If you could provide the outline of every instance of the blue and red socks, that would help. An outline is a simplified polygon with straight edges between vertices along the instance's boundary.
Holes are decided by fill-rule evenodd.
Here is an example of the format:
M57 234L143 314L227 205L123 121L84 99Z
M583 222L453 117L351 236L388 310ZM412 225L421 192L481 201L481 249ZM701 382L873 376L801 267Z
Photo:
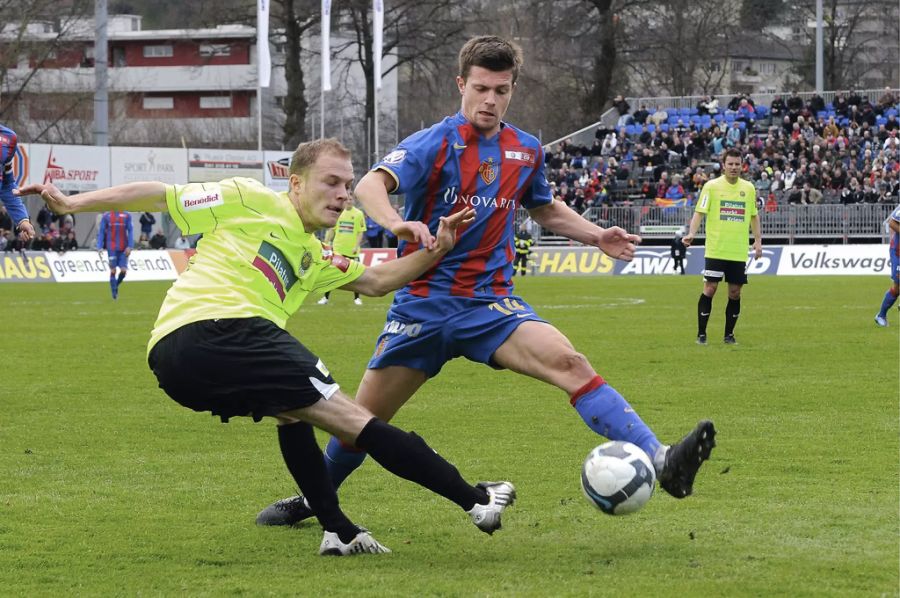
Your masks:
M878 316L886 319L888 310L894 305L897 300L898 295L892 286L885 294L881 306Z
M356 469L362 464L366 457L367 453L351 445L346 444L334 437L330 437L325 450L325 462L330 476L335 489L339 488L345 479Z
M571 395L571 403L586 424L595 432L611 440L631 442L644 450L656 467L657 471L661 470L661 459L664 458L665 448L650 429L637 414L624 397L597 375L590 381Z

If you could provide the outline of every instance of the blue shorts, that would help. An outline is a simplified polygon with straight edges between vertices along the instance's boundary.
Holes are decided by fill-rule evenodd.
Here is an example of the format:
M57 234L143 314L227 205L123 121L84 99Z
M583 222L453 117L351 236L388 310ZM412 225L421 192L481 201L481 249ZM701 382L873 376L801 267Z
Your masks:
M108 258L110 269L117 267L121 269L127 269L128 263L128 258L124 250L122 251L118 251L108 250Z
M895 283L900 283L900 255L899 257L895 251L891 251L890 262L890 266L891 280Z
M544 322L524 300L516 296L501 298L438 297L421 298L410 295L404 295L397 298L388 313L383 333L379 336L374 354L368 365L371 370L392 366L403 366L424 371L429 378L435 376L446 362L460 356L501 369L491 361L492 356L521 323L527 321Z

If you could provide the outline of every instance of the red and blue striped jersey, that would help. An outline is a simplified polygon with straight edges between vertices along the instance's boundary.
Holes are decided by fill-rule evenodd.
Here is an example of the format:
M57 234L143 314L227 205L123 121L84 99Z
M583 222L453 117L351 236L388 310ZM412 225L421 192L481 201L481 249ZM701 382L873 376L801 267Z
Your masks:
M130 213L117 211L103 213L97 238L97 250L104 249L108 251L123 251L127 248L133 248L133 237L132 218Z
M12 167L12 162L16 154L17 146L17 134L12 130L0 124L0 200L6 208L15 226L20 222L28 218L28 214L21 199L12 193L17 187Z
M520 206L530 209L551 203L552 197L544 171L544 154L537 138L503 122L499 133L490 138L484 138L460 112L408 137L372 168L387 171L397 181L393 194L405 194L404 219L426 222L433 234L438 230L439 218L471 206L476 212L475 221L458 234L455 247L430 270L398 292L420 297L437 296L490 296L503 297L512 294L512 264L514 256L515 211ZM401 241L397 249L400 256L414 252L418 246Z

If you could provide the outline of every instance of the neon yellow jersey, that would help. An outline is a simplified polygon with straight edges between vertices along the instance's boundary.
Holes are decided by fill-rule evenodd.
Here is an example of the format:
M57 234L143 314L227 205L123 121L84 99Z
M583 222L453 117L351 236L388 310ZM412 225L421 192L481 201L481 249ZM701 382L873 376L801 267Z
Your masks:
M170 215L185 235L204 234L187 268L168 291L151 334L148 351L165 335L189 323L208 319L262 317L282 328L311 292L327 292L351 282L363 274L365 266L339 257L323 256L322 244L314 235L306 232L299 216L286 193L272 191L256 180L247 178L231 178L215 183L200 183L166 186L166 201Z
M339 217L334 229L333 250L338 254L349 257L358 257L359 253L358 248L359 235L363 233L367 230L364 213L358 208L351 206L350 208L343 211Z
M724 175L704 183L695 212L706 214L706 232L705 257L745 262L748 256L750 219L757 215L756 194L753 184L740 178L733 184L729 184Z

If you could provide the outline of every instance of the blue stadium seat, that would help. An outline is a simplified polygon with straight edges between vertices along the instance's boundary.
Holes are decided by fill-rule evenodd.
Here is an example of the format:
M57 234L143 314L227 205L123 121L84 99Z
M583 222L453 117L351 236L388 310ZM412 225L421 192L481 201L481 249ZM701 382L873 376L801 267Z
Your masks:
M668 132L670 127L669 124L665 123L664 123L660 125L660 130L663 132Z
M698 115L698 111L697 108L693 107L688 109L688 114L691 116Z
M735 118L734 114L727 113L729 114L725 114L724 118L725 122L729 123L734 122Z
M880 116L876 118L876 125L881 126L881 125L885 125L887 122L887 118L883 116Z
M740 130L742 130L746 129L746 125L747 126L745 121L736 121Z
M889 117L892 116L898 116L898 110L895 108L891 108L885 111L885 116Z
M824 110L816 112L816 115L818 119L826 119L828 115L828 112Z
M830 102L825 105L825 107L826 111L833 112L834 112L834 108L833 103Z
M626 134L630 136L633 135L637 134L641 131L640 130L638 126L631 124L633 125L627 125L626 128Z
M649 124L648 127L648 131L652 133L653 132L656 130L656 126L653 124Z
M679 113L678 109L674 108L675 107L671 107L666 109L667 115L668 113L669 118L676 117L677 117Z
M769 110L767 106L760 105L755 108L757 116L760 118L764 118L769 114Z
M695 115L689 117L689 121L692 125L696 125L700 124L701 120L699 116Z
M850 122L849 120L850 119L845 117L840 119L839 125L842 127L848 126Z
M684 107L679 110L679 114L683 116L690 116L690 112L691 108Z

